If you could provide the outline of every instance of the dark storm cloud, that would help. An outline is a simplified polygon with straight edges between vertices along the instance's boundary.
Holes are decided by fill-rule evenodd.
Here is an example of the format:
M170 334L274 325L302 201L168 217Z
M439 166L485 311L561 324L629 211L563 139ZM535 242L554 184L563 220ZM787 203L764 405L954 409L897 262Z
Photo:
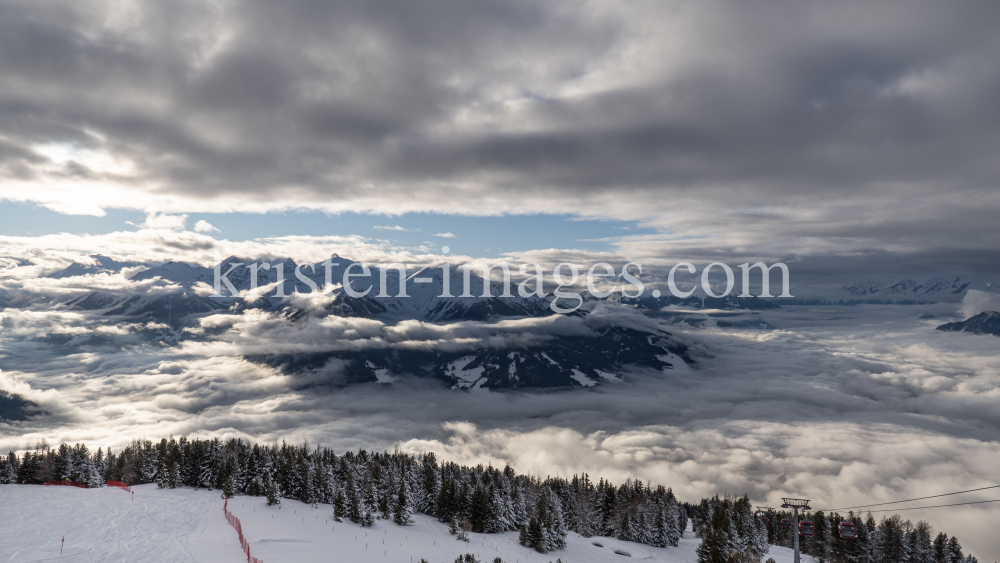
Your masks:
M0 59L6 72L0 92L2 198L37 201L59 210L93 213L114 205L173 211L303 208L476 213L555 212L635 220L662 231L706 238L704 248L664 244L663 254L726 252L780 256L862 251L912 252L934 242L943 249L996 247L990 226L1000 205L997 194L1000 117L995 101L1000 88L1000 43L994 29L1000 10L994 2L912 3L904 7L863 3L709 2L691 3L537 3L498 1L340 2L114 4L96 2L4 4L0 21ZM65 196L73 188L90 190L86 199Z

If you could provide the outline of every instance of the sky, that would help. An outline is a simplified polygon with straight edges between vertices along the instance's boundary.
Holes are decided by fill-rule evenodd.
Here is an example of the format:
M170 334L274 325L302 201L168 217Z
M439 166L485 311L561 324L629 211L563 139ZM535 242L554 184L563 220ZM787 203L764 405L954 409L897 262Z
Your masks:
M1000 206L996 162L1000 41L994 28L999 9L993 1L912 4L745 2L528 2L494 0L473 4L451 1L403 2L185 2L157 5L134 2L8 2L2 7L0 50L0 201L4 236L49 232L62 222L70 232L109 232L148 213L201 214L226 237L325 234L350 228L354 235L372 236L376 225L466 236L469 254L589 247L589 239L610 240L617 252L674 258L751 257L811 260L809 271L996 271L998 234L993 225ZM574 228L565 218L592 220Z
M1000 308L991 289L1000 278L1000 105L1000 4L990 1L929 2L703 1L335 0L146 2L87 0L36 2L14 0L0 4L0 282L0 389L44 406L48 416L0 427L0 449L29 447L38 438L118 447L138 435L239 436L257 440L304 439L337 447L431 449L457 461L509 461L525 472L643 477L672 486L687 500L728 490L774 505L783 491L833 504L914 497L991 484L996 477L1000 369L994 337L935 332L936 324ZM634 374L621 384L585 390L475 395L404 379L391 386L323 387L338 369L318 369L303 380L244 360L244 353L333 338L364 342L394 334L403 342L425 342L421 332L438 331L442 345L469 345L491 328L473 325L401 327L314 318L290 331L269 313L203 321L225 330L220 340L157 349L136 341L142 327L47 305L97 290L116 293L169 291L169 283L131 281L123 274L59 280L47 276L94 253L142 263L178 260L211 265L215 248L228 255L319 261L334 253L359 260L427 265L449 260L505 259L545 264L637 261L661 269L677 262L784 261L793 281L835 287L858 281L962 277L980 291L933 306L791 307L766 313L773 330L659 323L696 352L690 370ZM920 514L985 557L1000 554L1000 545L984 524L1000 517L994 508ZM67 340L88 335L112 341L111 347L65 346ZM520 327L543 334L556 326Z

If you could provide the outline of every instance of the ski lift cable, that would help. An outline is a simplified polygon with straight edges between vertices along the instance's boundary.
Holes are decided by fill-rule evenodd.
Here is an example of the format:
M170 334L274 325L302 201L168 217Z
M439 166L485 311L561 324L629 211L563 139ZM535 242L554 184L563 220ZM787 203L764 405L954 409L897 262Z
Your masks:
M949 493L904 500L865 505L848 506L837 508L826 509L826 511L830 512L838 510L845 510L881 506L935 498L991 489L1000 488L1000 485L994 485L985 487ZM879 513L883 511L875 511Z
M942 505L924 506L918 507L898 508L866 511L870 513L887 512L891 512L937 508L944 507L949 507L980 504L1000 502L1000 499L995 499L993 500L975 501Z

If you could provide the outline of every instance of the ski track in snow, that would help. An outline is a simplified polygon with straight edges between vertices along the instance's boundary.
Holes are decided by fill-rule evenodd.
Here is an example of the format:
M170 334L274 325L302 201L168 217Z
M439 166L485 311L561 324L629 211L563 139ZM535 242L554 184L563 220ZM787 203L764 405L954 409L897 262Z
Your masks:
M130 494L118 488L80 489L75 487L2 485L0 489L0 562L80 561L87 562L172 563L176 562L237 563L246 561L234 530L224 519L219 491L183 489L162 490L153 485L136 486L134 503ZM545 563L559 559L564 563L623 563L630 559L614 553L615 549L629 553L632 559L661 563L695 563L698 541L689 530L679 546L663 549L602 537L585 538L570 532L566 549L540 555L517 544L517 533L471 534L469 543L456 540L447 530L447 526L430 517L418 513L413 524L402 527L383 519L368 529L347 521L334 522L331 505L314 507L285 498L279 506L268 507L264 498L239 496L230 499L229 509L240 519L253 556L267 563L417 563L422 557L433 563L451 563L460 555L473 552L482 563L490 563L498 556L506 563ZM772 546L770 555L779 563L792 563L792 551ZM61 537L66 536L65 552L58 554ZM812 563L812 559L803 555L803 563Z

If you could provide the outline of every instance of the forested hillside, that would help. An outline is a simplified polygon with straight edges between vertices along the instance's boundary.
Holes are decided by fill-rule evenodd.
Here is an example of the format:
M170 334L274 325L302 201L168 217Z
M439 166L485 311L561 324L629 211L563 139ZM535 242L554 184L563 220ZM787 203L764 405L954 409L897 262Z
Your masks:
M449 524L453 534L519 531L520 543L543 553L564 548L568 530L586 537L603 536L665 548L676 545L689 525L702 542L698 550L698 563L732 563L764 560L769 544L792 547L792 530L781 525L789 513L756 511L747 497L702 499L698 504L680 503L669 488L629 480L617 486L601 478L595 484L587 474L570 479L519 475L510 467L463 466L450 462L439 462L433 452L416 455L403 453L347 452L341 455L322 447L249 444L241 440L161 439L157 442L137 439L120 452L91 451L84 445L50 447L43 443L19 456L12 452L0 458L0 484L13 483L35 484L66 479L98 488L108 481L122 481L131 485L155 483L162 488L186 487L216 489L228 496L245 495L266 497L271 505L284 498L331 506L333 516L369 526L381 518L405 526L417 511ZM914 524L895 515L876 522L874 517L817 512L801 517L815 523L815 536L801 536L801 550L823 563L977 563L975 556L964 555L958 539L941 532L935 536L925 521ZM843 539L837 531L842 521L856 525L857 539Z

